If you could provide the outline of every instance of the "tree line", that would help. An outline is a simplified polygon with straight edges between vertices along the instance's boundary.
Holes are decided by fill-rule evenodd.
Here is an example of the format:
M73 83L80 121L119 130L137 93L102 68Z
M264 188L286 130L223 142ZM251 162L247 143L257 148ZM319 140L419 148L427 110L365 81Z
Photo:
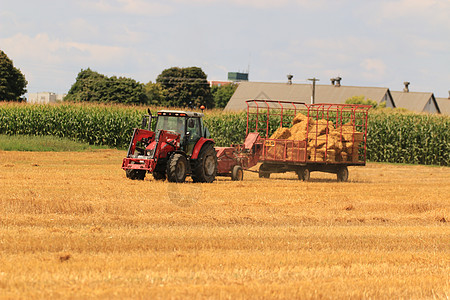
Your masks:
M199 67L189 67L185 68L173 67L164 70L159 74L154 83L150 81L146 84L140 83L133 79L113 76L109 77L89 69L81 70L65 99L66 101L79 102L85 101L90 102L152 105L174 107L199 107L203 105L209 108L216 107L224 107L220 98L225 88L211 88L207 80L207 76ZM234 86L225 90L234 92Z
M163 70L158 76L155 82L141 83L131 78L113 76L109 77L88 68L80 70L64 101L126 104L141 105L152 105L172 107L187 107L194 108L203 105L209 108L224 108L237 87L233 84L221 86L210 86L206 75L200 67L174 67ZM3 51L0 51L0 100L11 101L24 101L23 95L27 92L26 87L28 83L20 70L14 67L12 62Z
M22 72L18 68L14 67L13 62L6 54L4 51L0 50L0 100L7 101L24 101L23 95L27 92L26 87L28 83L25 78Z
M77 102L112 103L123 104L197 108L203 105L209 108L224 108L238 86L231 84L220 86L210 86L207 80L207 76L200 67L189 67L185 68L173 67L163 70L157 77L155 82L142 83L130 78L113 76L109 77L87 68L79 72L64 101ZM27 92L26 88L27 82L20 70L14 67L12 62L3 51L0 51L0 100L13 101L23 101L22 96ZM376 102L363 96L356 96L348 99L345 103L362 104L367 104L377 108Z

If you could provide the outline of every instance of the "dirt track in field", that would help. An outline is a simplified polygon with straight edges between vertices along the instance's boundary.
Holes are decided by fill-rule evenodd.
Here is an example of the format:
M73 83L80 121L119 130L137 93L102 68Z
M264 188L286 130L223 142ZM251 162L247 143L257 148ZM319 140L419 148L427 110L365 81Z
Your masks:
M64 297L91 298L261 298L450 298L450 168L377 164L350 169L350 183L337 183L334 174L311 173L311 182L299 182L293 173L274 175L269 179L259 179L256 174L245 172L244 182L233 182L226 178L220 178L213 184L174 184L153 181L151 174L143 181L129 181L120 167L124 152L111 150L81 153L54 153L0 152L0 298L31 298Z

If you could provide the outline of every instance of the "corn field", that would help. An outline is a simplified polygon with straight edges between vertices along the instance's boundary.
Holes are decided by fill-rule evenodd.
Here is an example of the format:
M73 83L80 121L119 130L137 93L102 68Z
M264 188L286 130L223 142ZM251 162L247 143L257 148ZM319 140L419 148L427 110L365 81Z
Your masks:
M0 107L0 134L13 135L19 134L26 135L52 135L89 143L95 145L107 145L111 147L124 149L128 146L133 128L138 127L146 111L145 107L135 107L92 105L85 106L77 104L47 105L3 104ZM450 117L437 115L415 114L405 114L386 112L372 111L369 115L367 150L368 160L380 162L423 164L431 164L445 166L450 166ZM206 113L204 121L210 131L218 146L225 146L244 142L246 127L246 113ZM153 110L154 115L157 109Z
M368 146L367 151L368 159L372 161L399 163L422 164L431 164L445 166L450 166L450 117L444 116L425 114L406 114L377 112L371 114L369 119L368 134Z

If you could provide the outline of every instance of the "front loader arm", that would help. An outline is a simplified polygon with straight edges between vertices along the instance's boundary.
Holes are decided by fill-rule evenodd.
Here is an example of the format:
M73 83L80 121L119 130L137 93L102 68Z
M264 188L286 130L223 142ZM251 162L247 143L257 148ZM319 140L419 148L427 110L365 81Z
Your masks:
M156 160L160 158L165 158L169 155L168 154L180 148L180 135L176 133L173 133L169 131L165 131L164 130L160 131L157 143L153 156Z
M136 150L136 146L138 142L145 138L148 139L148 143L149 142L153 141L155 137L155 133L151 131L148 130L135 128L133 134L130 144L128 148L127 157L129 157L134 154L135 150Z

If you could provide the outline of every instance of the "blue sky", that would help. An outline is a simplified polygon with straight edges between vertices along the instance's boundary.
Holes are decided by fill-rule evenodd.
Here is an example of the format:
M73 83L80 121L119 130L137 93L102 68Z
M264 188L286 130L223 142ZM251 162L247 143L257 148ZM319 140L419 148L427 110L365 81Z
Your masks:
M174 66L200 66L211 80L226 80L228 71L246 71L250 65L250 81L284 82L288 73L294 74L293 83L305 83L307 78L316 77L320 79L319 84L330 84L330 77L342 76L342 85L387 87L393 90L402 90L404 81L411 81L410 91L434 92L437 97L447 97L450 89L450 0L381 0L377 1L351 0L330 1L326 0L227 0L174 0L158 1L136 0L43 0L37 1L13 0L0 0L0 47L28 79L28 92L51 91L59 93L67 92L81 69L90 68L103 74L130 77L144 83L155 80L162 70Z

